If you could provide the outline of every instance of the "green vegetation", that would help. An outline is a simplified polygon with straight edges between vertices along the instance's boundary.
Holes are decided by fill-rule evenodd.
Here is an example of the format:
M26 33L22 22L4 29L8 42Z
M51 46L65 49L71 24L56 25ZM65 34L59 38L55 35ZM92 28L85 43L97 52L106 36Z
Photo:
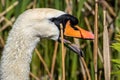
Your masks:
M95 4L94 0L1 0L0 3L0 57L9 32L16 18L23 12L28 9L35 8L52 8L64 11L75 16L79 19L79 25L83 28L92 32L94 32L95 13ZM105 80L104 70L107 68L103 64L105 60L103 60L103 44L105 44L103 41L103 35L104 35L103 31L104 27L103 25L104 17L103 19L104 13L103 14L104 9L107 12L106 21L109 37L107 36L109 39L110 55L107 56L110 56L111 66L111 76L110 74L111 80L120 80L120 32L120 11L119 9L120 5L120 1L118 0L109 0L103 1L105 0L100 0L98 3L98 48L97 71L97 76L99 80ZM61 46L60 42L57 46L55 41L50 40L42 39L40 43L39 42L33 54L32 61L30 66L31 68L31 72L30 76L31 80L35 80L35 78L39 80L48 80L49 76L52 75L51 72L52 67L54 71L53 74L53 80L62 80L62 55ZM87 64L87 68L84 65L83 61L80 61L83 59L78 58L80 57L70 50L66 48L65 65L65 72L66 80L86 80L84 79L91 80L95 80L94 63L94 57L93 50L94 52L93 43L95 41L89 40L85 40L79 39L79 41L80 47L83 50L84 54L84 58L83 56L86 66ZM57 52L55 61L55 65L53 68L52 64L53 64L52 60L54 55L55 48L57 48ZM75 39L70 38L69 40L74 43L77 43ZM87 69L89 70L90 76L89 78L86 72L86 68ZM44 60L45 61L40 61L42 60L38 55L39 53ZM47 72L44 62L46 62L45 63L47 67L48 71ZM84 75L83 77L83 73L85 73ZM38 53L38 54L35 53L39 52Z

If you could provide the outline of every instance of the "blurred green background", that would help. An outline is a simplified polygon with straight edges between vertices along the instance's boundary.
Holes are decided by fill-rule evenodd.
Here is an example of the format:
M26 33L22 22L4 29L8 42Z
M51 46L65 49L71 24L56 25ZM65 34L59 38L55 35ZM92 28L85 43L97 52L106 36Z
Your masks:
M28 9L37 8L52 8L64 11L75 16L79 19L79 25L83 28L92 32L94 32L94 28L95 4L94 0L1 0L0 3L0 57L9 32L16 18L23 12ZM98 49L99 47L98 52L99 53L97 61L98 69L98 80L105 80L103 62L104 64L103 57L103 6L101 6L105 3L107 5L103 5L106 7L107 15L107 24L109 36L109 40L111 67L111 80L120 80L120 31L120 0L106 0L104 3L100 2L98 6ZM40 43L39 42L36 48L36 51L34 51L31 64L30 66L31 68L31 72L35 77L33 77L30 73L30 79L33 80L37 77L36 79L44 80L48 80L49 76L43 64L36 53L38 50L39 52L39 53L42 57L49 70L49 72L51 72L53 55L55 56L54 51L57 46L55 46L57 43L54 41L50 40L42 39ZM85 79L82 74L85 72L81 66L82 65L78 55L75 54L75 53L68 49L66 49L65 66L65 72L66 80L85 80ZM93 41L91 40L85 40L79 39L79 44L81 49L83 50L84 54L85 63L86 63L90 74L91 80L94 80L94 75L95 75L94 71L93 58ZM56 61L55 64L53 76L53 80L62 80L62 71L61 48L61 44L58 44L57 53L55 61ZM69 38L70 42L76 43L76 39ZM85 75L86 79L88 79L86 73Z

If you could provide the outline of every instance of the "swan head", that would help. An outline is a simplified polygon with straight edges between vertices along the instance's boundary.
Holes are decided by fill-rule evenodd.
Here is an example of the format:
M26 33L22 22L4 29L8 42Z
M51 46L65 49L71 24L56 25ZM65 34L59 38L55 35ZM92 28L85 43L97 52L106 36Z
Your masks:
M14 25L13 28L13 29L15 28L20 30L18 31L24 31L22 32L28 36L30 36L31 34L32 37L35 36L42 38L48 38L54 40L59 40L60 36L60 24L64 25L63 26L63 30L64 36L80 38L85 39L94 39L94 35L90 32L87 31L83 29L78 26L78 19L75 17L69 14L67 14L61 11L53 9L46 8L43 8L39 9L31 9L26 11L22 14L19 16Z
M60 36L61 38L60 31L61 31L60 24L64 25L63 26L63 35L67 37L72 37L84 39L94 39L94 35L90 32L83 29L78 26L78 19L75 17L69 14L67 14L64 12L58 10L45 8L40 8L42 9L31 9L26 11L18 17L18 18L15 23L13 27L14 31L16 30L17 34L18 32L18 28L20 33L18 34L22 34L26 37L25 38L27 37L27 40L29 36L29 39L33 39L33 37L40 38L46 38L58 41L62 40L61 39Z
M59 30L60 32L60 24L64 25L63 26L63 30L64 36L72 37L86 39L94 39L94 35L90 32L87 31L83 29L78 26L78 19L75 17L69 14L64 14L58 17L49 19L49 20L55 24ZM58 39L59 41L60 37L59 35ZM60 35L60 33L58 34Z

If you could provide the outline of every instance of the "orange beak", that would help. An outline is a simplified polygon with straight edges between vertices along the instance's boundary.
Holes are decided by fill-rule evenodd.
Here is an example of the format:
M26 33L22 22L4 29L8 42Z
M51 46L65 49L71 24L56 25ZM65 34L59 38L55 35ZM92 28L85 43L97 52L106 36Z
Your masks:
M94 35L92 33L85 30L81 28L77 25L73 26L79 30L75 30L75 29L71 27L70 22L69 20L66 24L65 31L64 30L64 35L67 36L79 38L86 39L94 39Z

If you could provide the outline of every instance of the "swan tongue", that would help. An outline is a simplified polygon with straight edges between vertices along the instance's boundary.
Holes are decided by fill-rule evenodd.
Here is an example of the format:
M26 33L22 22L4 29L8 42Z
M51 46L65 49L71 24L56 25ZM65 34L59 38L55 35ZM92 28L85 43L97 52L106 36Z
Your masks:
M69 40L63 39L64 45L71 50L80 56L82 56L83 58L84 54L83 51L79 48L78 47L78 46L70 42ZM58 40L61 42L61 39Z

